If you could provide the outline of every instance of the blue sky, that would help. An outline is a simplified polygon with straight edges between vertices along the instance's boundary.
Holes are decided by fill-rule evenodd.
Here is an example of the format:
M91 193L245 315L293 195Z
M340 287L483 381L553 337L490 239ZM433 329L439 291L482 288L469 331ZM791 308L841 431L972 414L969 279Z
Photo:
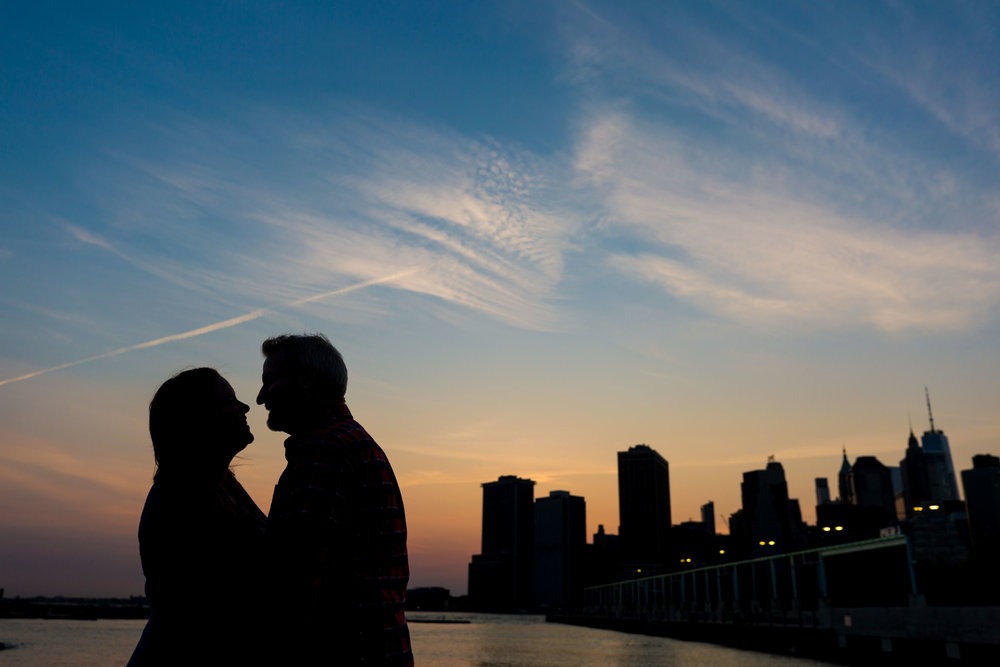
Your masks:
M960 470L975 453L997 453L1000 304L1000 10L993 3L218 3L211 7L175 3L43 3L3 8L0 23L0 530L12 537L0 551L8 592L135 593L142 589L133 531L152 470L143 412L158 382L188 365L216 365L246 401L259 389L259 342L283 331L322 330L341 348L352 372L347 402L392 457L407 503L415 584L464 589L465 564L478 547L479 484L507 473L538 479L537 496L562 487L588 497L588 531L617 528L614 452L645 441L671 461L675 521L687 520L709 498L727 515L738 508L740 474L777 455L811 518L812 477L835 475L841 447L896 465L905 448L909 420L924 429L926 384ZM237 472L262 507L282 466L280 441L256 408L250 418L258 438Z

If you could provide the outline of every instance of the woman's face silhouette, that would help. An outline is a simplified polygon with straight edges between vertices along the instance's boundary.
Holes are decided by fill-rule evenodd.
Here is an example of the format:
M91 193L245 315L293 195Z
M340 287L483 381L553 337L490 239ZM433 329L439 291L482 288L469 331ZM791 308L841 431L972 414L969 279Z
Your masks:
M206 406L204 431L208 437L207 441L210 446L220 447L220 454L228 456L229 460L254 440L246 418L249 409L248 405L238 400L232 387L225 379L219 376L215 381Z

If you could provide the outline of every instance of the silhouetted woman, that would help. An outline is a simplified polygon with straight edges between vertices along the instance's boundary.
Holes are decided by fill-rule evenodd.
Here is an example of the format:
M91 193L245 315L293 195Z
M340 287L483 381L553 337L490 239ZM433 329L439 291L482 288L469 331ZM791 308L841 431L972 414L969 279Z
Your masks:
M228 468L234 456L254 440L246 420L249 407L237 399L231 385L213 368L197 368L175 375L160 386L151 402L149 426L157 469L139 523L140 555L152 614L128 665L194 664L236 664L251 662L258 615L257 606L265 517Z

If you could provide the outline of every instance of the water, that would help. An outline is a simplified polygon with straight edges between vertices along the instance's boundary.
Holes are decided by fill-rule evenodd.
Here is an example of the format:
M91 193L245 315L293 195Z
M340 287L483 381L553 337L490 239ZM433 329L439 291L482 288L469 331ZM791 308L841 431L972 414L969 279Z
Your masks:
M413 612L407 615L412 619L461 618L471 620L469 624L410 623L411 638L417 664L435 667L561 667L594 666L649 667L669 665L727 667L806 666L820 666L828 663L743 651L706 644L549 623L541 616L513 616L482 614ZM0 663L6 667L51 665L84 666L125 665L146 622L131 620L76 621L72 620L0 619L0 641L12 648L0 652Z

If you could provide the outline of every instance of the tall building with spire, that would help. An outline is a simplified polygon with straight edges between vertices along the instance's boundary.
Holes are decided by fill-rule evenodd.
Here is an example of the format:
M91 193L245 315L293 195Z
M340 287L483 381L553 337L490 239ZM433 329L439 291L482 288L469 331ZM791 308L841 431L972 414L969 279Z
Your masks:
M951 456L949 443L945 434L935 427L928 391L925 387L930 428L922 434L920 445L911 427L905 458L900 463L900 468L906 517L911 518L918 512L931 505L941 505L946 502L959 500L958 487Z
M853 504L854 501L851 474L851 467L846 454L846 448L843 448L843 455L842 464L838 476L838 480L839 502L843 504Z
M930 426L930 430L924 432L921 438L922 447L928 459L928 464L930 468L931 499L937 501L958 500L959 496L957 482L948 439L944 432L935 428L929 395L929 391L925 388Z

